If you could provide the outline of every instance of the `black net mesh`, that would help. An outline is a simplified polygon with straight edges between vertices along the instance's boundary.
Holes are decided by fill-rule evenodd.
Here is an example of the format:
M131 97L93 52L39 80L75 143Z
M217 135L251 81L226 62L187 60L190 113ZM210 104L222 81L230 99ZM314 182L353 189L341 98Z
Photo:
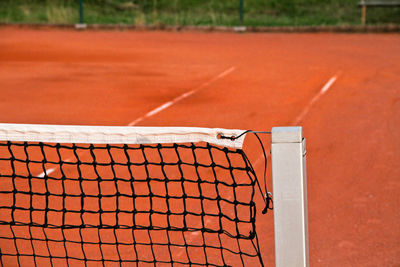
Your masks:
M239 149L222 148L205 143L193 144L121 145L48 144L29 142L0 142L0 258L2 266L97 266L168 265L253 266L262 265L255 228L255 174L243 151Z

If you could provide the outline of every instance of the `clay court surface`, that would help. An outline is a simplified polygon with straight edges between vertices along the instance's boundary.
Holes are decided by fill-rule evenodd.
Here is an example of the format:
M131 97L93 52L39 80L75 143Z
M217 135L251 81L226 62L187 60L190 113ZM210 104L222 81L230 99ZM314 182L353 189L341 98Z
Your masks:
M58 30L34 30L3 27L0 31L0 122L9 123L71 124L86 125L190 126L269 130L274 126L302 125L307 142L307 157L310 266L400 266L400 34L252 34L180 32L90 31ZM257 216L257 227L263 258L267 266L273 265L273 242L272 213ZM250 138L245 149L261 178L263 169L260 160L261 152L255 141ZM263 209L262 200L258 198L258 210ZM168 107L162 105L177 98Z

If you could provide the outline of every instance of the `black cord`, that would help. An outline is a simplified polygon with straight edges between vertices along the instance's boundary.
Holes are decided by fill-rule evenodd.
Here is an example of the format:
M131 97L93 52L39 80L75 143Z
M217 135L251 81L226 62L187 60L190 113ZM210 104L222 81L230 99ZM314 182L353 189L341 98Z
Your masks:
M261 213L266 214L268 211L273 209L273 202L272 193L268 191L267 186L267 156L265 150L264 145L261 139L258 134L271 134L271 132L265 131L259 131L247 130L237 136L225 136L221 134L218 134L217 138L220 139L229 139L233 141L248 133L252 133L255 135L259 142L262 149L263 154L264 158L264 193L262 190L259 182L257 178L256 180L257 184L260 191L263 196L264 201L265 203L265 207ZM255 172L252 166L251 167L252 169L254 173L256 173Z
M254 133L256 136L258 133L267 134L271 134L271 132L265 131L259 131L247 130L245 131L239 135L237 136L223 136L222 134L218 134L217 137L219 139L229 139L233 141L248 133Z
M259 142L262 149L263 154L264 158L264 190L265 207L262 212L264 214L266 214L268 211L273 209L273 204L272 193L268 192L267 185L267 178L266 180L267 173L266 175L267 169L267 158L263 142L262 141L258 134L255 132L253 132L254 134L257 138Z

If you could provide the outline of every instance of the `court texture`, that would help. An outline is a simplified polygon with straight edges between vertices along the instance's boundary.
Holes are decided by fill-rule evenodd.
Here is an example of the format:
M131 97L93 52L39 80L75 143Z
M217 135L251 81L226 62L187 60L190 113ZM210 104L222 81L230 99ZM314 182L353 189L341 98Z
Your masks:
M79 31L64 29L35 29L8 27L2 26L0 32L0 123L132 126L187 126L263 130L269 131L272 127L301 125L307 141L307 166L310 266L400 266L400 34L282 33L167 32L157 31ZM262 256L266 266L273 266L274 258L273 225L273 213L261 214L263 203L261 198L257 198L257 231ZM260 179L264 168L262 153L256 139L247 137L244 148Z

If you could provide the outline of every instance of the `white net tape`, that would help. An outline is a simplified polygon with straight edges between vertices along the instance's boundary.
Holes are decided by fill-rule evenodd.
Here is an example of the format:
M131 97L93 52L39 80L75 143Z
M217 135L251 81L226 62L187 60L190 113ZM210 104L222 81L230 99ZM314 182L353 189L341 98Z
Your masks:
M239 136L245 130L234 130L215 128L177 127L143 127L99 126L78 126L56 125L15 124L10 124L0 123L0 140L11 141L22 141L54 143L81 143L104 144L135 144L178 143L205 142L221 146L241 149L245 138L245 134L236 139L222 139L218 136L234 137Z

